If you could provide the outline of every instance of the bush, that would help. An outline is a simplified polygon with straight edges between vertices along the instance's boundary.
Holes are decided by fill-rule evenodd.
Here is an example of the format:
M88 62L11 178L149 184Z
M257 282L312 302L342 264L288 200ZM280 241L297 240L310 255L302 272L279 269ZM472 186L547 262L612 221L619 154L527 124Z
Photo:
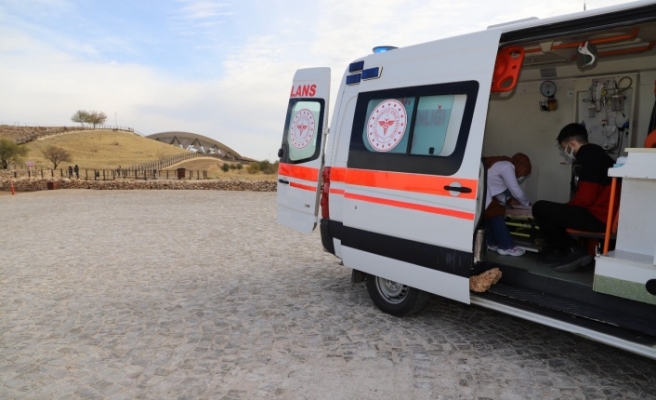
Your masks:
M236 168L237 170L241 170L243 169L243 165L241 163L237 163L239 164L236 164Z
M230 165L226 163L223 163L221 167L221 170L226 173L230 170Z
M259 163L253 162L252 164L251 162L247 168L248 173L251 174L255 174L259 172L260 172L260 167Z

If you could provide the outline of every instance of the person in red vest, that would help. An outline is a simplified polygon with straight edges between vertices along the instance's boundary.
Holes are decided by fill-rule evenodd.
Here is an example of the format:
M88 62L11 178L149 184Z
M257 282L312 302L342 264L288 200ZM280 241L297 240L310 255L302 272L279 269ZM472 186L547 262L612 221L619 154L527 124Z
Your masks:
M556 271L565 272L574 271L590 263L592 258L585 249L577 245L576 240L566 232L567 228L585 231L601 232L605 230L610 199L611 179L608 175L608 169L614 166L614 160L598 145L589 143L586 127L574 122L564 127L557 137L558 144L568 164L574 162L579 165L580 170L577 189L573 198L565 204L548 201L538 201L533 205L532 213L542 235L552 250L544 254L537 260L540 264L555 267Z

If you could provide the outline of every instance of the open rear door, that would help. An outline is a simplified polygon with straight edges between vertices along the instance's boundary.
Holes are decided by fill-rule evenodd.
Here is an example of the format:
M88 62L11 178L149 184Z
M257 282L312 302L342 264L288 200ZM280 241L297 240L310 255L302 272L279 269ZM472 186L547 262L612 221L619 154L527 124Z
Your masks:
M330 87L330 68L311 68L298 70L295 74L286 116L281 147L278 154L280 158L277 189L277 219L279 223L303 233L312 232L317 224L321 175L325 137L327 133L327 121Z

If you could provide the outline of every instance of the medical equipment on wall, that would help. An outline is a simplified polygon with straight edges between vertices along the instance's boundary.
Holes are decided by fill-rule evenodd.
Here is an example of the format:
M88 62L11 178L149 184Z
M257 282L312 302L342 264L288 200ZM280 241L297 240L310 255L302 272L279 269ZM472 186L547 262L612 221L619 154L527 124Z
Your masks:
M585 126L588 132L590 142L598 144L610 153L619 154L627 144L625 139L628 139L632 113L631 107L633 100L633 94L634 77L626 76L603 77L588 79L587 90L579 92L578 111L578 121Z

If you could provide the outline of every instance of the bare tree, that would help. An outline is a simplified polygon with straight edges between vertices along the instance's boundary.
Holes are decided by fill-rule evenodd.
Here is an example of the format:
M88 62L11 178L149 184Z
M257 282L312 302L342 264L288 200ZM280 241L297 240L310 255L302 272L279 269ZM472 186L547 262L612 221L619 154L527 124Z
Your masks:
M71 162L72 160L70 153L66 150L62 148L55 146L51 145L42 150L43 156L47 159L53 163L53 169L56 169L59 163L64 162Z
M10 163L20 162L19 161L28 154L28 150L26 147L19 145L15 143L11 140L4 138L0 138L0 163L3 169L7 169Z
M72 121L76 123L80 123L82 127L83 125L84 127L84 123L88 122L89 117L89 113L87 111L83 110L79 110L75 112L75 113L71 118Z

